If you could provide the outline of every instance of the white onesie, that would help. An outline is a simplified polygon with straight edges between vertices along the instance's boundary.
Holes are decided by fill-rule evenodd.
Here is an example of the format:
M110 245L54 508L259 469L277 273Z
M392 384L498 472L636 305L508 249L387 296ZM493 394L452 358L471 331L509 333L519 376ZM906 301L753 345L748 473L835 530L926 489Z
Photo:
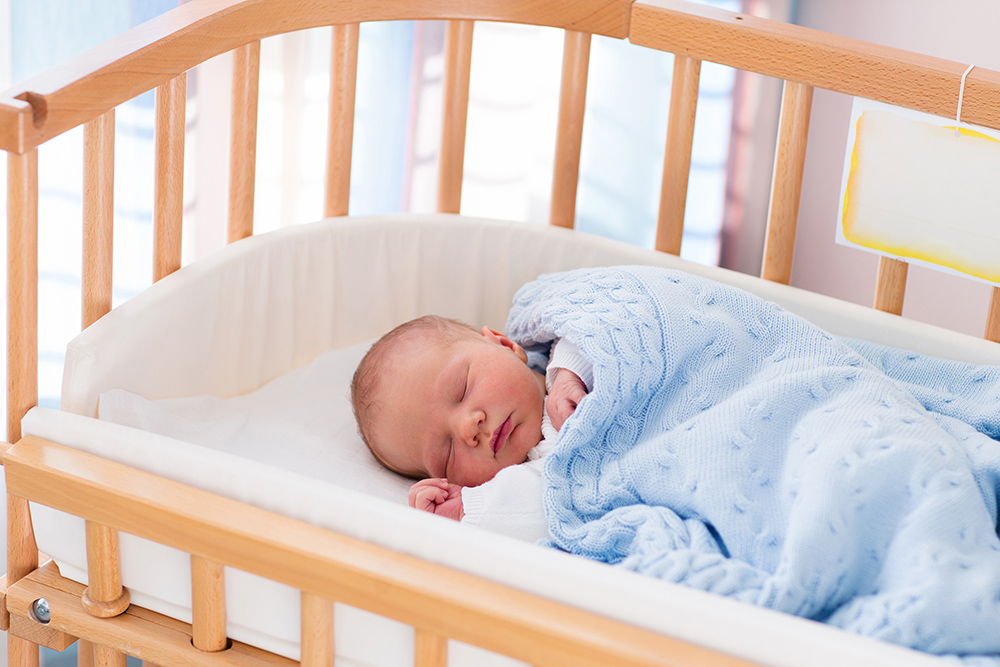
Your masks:
M552 425L547 413L543 410L542 441L527 453L528 459L525 463L509 466L500 471L489 481L477 487L462 488L463 523L479 526L485 529L532 542L548 538L548 524L544 513L542 473L544 458L554 445L558 434ZM585 384L589 393L593 385L593 371L591 363L584 358L575 344L561 339L554 345L546 373L546 390L550 389L557 369L564 368L576 374Z

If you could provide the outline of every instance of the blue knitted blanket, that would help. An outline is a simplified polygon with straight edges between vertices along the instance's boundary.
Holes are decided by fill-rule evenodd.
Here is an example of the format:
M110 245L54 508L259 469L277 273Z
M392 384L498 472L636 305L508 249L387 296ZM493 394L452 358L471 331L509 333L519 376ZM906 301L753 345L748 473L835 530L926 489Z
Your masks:
M1000 482L1000 406L1000 369L939 360L832 336L779 307L740 290L683 273L648 267L622 267L551 274L523 287L516 296L506 331L529 351L544 354L553 339L569 338L594 365L594 388L563 427L545 466L545 506L554 547L660 578L821 621L852 631L939 654L1000 654L1000 540L997 533L997 494Z

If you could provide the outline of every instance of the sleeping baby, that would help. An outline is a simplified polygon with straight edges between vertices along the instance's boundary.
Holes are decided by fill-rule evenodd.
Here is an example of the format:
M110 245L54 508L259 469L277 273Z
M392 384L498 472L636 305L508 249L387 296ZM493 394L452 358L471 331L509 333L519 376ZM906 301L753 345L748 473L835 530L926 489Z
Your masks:
M572 554L934 653L1000 655L1000 534L1000 368L957 363L833 336L780 307L741 290L685 273L651 267L614 267L546 275L519 289L502 334L429 317L399 328L374 347L356 374L354 400L361 431L376 457L393 470L423 480L410 489L411 505L486 527L495 513L526 536Z
M378 460L393 471L421 480L410 489L409 502L412 507L532 541L546 537L547 531L542 506L541 460L558 430L586 393L591 376L590 366L570 341L555 344L545 376L529 367L527 353L506 336L485 326L479 332L467 324L436 316L425 316L400 325L376 342L359 365L352 383L352 401L362 437ZM503 469L516 465L520 470L508 472L489 484Z

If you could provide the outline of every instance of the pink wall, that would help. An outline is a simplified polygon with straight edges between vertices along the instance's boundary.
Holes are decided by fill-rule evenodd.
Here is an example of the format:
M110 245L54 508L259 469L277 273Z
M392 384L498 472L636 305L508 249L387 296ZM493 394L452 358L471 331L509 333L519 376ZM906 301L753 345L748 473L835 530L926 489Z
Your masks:
M1000 71L1000 51L997 47L997 27L1000 23L1000 4L994 0L827 0L799 0L798 22L808 27ZM873 299L877 259L871 254L835 245L834 239L843 162L852 98L817 89L814 96L794 264L792 284L870 306ZM918 267L910 267L903 315L979 336L983 334L991 290L989 286Z

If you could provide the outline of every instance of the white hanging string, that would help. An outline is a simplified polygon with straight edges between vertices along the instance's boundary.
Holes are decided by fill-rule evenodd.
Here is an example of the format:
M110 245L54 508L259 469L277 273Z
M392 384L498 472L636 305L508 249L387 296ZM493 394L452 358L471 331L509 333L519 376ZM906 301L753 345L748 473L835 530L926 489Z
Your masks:
M960 133L958 125L961 123L961 114L965 88L967 76L976 65L970 64L961 77L960 87L956 117L956 122L955 135L960 137Z

